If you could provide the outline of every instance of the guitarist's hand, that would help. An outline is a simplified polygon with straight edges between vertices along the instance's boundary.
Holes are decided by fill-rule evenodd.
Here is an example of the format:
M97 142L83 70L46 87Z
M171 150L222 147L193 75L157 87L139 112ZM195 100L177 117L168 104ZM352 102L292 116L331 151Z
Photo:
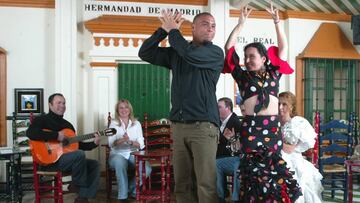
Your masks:
M100 141L100 136L99 132L96 132L95 135L94 143L97 145L99 145Z
M64 140L65 136L64 132L60 131L58 132L58 136L57 140L61 142Z

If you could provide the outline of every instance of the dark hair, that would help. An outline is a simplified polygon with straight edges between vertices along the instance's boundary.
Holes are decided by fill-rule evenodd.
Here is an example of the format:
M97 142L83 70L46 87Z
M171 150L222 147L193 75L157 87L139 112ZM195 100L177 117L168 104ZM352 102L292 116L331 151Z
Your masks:
M282 98L284 98L286 101L290 109L291 106L292 108L290 114L290 116L291 118L295 116L297 116L296 105L296 96L292 93L288 91L284 92L283 92L279 94L279 99Z
M204 16L209 16L214 17L208 12L203 12L198 14L194 17L193 22L195 22L199 17Z
M266 58L266 62L265 60L264 65L266 65L267 67L269 60L267 50L263 44L259 42L255 42L247 44L244 48L244 54L248 48L252 47L256 48L261 56L261 57L265 56Z
M51 95L50 95L48 99L48 102L51 103L53 102L51 101L53 101L55 96L59 96L64 97L61 93L55 93Z
M225 103L225 107L229 107L232 113L233 111L233 104L231 99L227 97L222 97L224 98L220 98L218 101L218 102L223 101Z

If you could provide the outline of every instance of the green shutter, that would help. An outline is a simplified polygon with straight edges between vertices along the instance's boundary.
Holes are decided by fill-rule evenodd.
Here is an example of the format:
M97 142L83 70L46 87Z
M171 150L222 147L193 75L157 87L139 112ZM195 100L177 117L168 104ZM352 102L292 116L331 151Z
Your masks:
M133 105L135 115L141 122L143 119L143 114L147 112L150 120L162 118L168 118L170 107L170 71L165 68L148 64L120 64L118 68L118 97L121 98L128 99Z
M322 118L326 122L333 118L336 119L347 119L350 113L356 111L357 97L360 96L355 94L359 91L359 81L355 78L359 73L356 67L358 62L354 60L319 59L305 59L305 82L304 86L305 90L304 100L305 108L305 116L309 121L313 120L315 111L320 111Z

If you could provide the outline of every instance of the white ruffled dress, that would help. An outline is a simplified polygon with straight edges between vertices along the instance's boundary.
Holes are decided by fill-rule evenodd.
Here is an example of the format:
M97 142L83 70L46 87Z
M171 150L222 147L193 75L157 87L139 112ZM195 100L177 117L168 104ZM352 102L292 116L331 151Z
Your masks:
M317 135L310 123L304 118L299 116L295 116L281 128L284 142L290 144L296 144L295 150L290 154L281 151L282 157L287 163L287 165L290 169L290 170L295 172L294 178L297 180L302 190L303 196L300 196L296 201L296 203L321 203L321 193L323 189L321 182L322 176L319 172L317 168L310 162L303 158L302 153L309 149L314 147L316 135Z

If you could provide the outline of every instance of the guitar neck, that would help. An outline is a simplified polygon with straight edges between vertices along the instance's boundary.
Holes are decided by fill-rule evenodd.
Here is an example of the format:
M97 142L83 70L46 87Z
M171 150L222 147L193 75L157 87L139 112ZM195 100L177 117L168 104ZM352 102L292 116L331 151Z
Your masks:
M90 134L79 135L81 136L76 136L69 138L68 139L69 143L74 143L79 142L90 139L95 137L95 133L88 133ZM100 133L99 131L100 136L103 136L104 134L105 133L101 131Z

